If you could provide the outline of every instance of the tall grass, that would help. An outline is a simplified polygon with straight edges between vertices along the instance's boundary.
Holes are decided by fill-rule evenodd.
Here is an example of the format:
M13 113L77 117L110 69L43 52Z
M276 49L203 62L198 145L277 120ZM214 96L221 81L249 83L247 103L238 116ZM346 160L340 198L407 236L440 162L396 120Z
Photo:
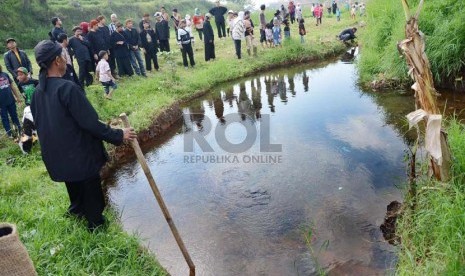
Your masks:
M453 118L449 124L448 130L450 146L454 157L453 172L453 179L447 183L440 183L424 180L419 183L416 200L417 204L415 211L408 209L398 221L397 231L402 241L399 252L397 274L402 275L465 275L465 249L464 245L465 233L465 188L464 184L465 178L465 127Z
M360 36L363 44L363 54L358 65L360 70L361 81L365 83L377 78L393 79L400 83L405 83L409 82L405 60L401 59L396 47L397 42L405 38L404 30L405 22L405 17L400 0L391 1L379 0L372 0L367 3L366 31ZM426 38L426 53L430 61L435 82L440 85L447 84L465 73L465 26L463 22L464 5L461 1L451 0L427 0L419 17L419 26ZM416 11L417 0L409 1L412 11Z

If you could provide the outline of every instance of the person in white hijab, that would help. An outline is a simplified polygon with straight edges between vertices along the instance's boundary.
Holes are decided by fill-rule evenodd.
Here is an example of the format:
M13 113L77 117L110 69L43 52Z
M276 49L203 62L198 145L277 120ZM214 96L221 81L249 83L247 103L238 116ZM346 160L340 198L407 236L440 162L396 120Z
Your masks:
M234 41L236 53L238 59L241 59L241 41L244 39L245 35L244 13L245 12L241 11L240 11L237 15L233 21L232 30L232 37Z

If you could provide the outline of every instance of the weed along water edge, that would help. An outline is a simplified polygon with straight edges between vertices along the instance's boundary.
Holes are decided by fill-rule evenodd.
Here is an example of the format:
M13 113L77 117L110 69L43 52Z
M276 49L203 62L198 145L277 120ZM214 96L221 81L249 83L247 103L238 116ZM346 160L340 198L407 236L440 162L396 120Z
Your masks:
M404 130L397 124L402 115L393 121L392 112L408 112L413 106L410 96L396 92L386 93L381 101L377 96L363 93L356 85L356 70L353 64L342 61L311 67L306 66L271 71L233 83L222 85L201 98L184 104L182 121L152 149L147 152L145 156L195 264L198 275L308 275L323 270L337 272L345 271L353 275L368 275L383 274L395 269L395 248L385 242L379 229L385 213L385 206L394 200L402 201L402 192L396 187L406 179L403 161L407 138L403 136ZM110 180L108 192L111 203L119 214L125 230L139 234L147 246L171 275L186 275L188 270L160 212L153 210L156 206L139 166L134 162L122 166ZM245 150L236 150L237 145L246 145Z

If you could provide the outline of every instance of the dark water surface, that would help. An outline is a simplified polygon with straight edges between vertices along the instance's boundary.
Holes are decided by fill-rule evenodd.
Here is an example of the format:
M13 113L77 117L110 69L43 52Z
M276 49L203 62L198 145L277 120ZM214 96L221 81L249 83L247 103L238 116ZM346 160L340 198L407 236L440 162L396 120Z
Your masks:
M407 150L403 117L414 109L413 96L407 93L391 92L378 95L364 93L356 85L356 70L353 64L337 61L332 63L308 67L295 67L264 73L235 84L224 85L201 99L194 101L184 108L184 126L173 129L171 133L158 141L158 145L146 154L153 174L197 268L197 275L313 275L319 265L334 274L359 275L389 274L395 264L395 249L384 241L379 230L388 203L394 200L402 201L402 194L398 187L405 179L404 151ZM188 268L176 244L139 165L133 162L121 168L116 174L109 190L110 203L119 211L125 230L139 234L161 263L172 275L188 275ZM213 130L205 136L215 153L203 153L197 144L192 154L184 152L184 133L208 129L208 120L214 129L224 130L230 143L238 143L248 138L243 124L258 128L265 126L260 135L269 134L271 144L282 144L282 152L261 153L259 138L247 152L237 154L238 162L227 162L224 156L234 156L220 149ZM186 156L216 156L215 163L205 159L194 163L186 163ZM311 228L312 254L304 236ZM269 132L263 119L270 114ZM252 156L263 158L248 162ZM229 124L227 120L243 121Z

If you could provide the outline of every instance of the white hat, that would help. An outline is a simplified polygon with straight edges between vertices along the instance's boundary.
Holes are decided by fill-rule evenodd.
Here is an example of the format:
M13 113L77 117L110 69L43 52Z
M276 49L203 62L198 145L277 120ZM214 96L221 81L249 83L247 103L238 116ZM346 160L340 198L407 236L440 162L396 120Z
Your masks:
M158 17L162 16L161 12L156 12L154 15L154 17Z
M190 20L191 18L192 17L188 14L186 14L185 18L186 20Z

